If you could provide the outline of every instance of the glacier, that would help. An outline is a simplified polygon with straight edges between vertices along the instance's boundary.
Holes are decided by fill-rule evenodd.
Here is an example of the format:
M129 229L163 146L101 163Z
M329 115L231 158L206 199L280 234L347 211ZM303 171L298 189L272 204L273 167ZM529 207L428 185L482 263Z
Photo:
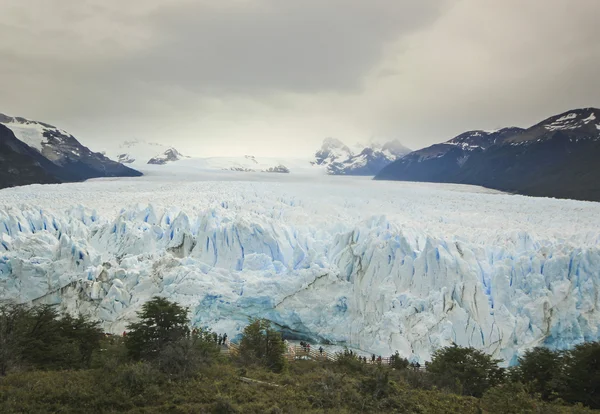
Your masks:
M0 299L26 303L53 303L70 312L83 312L101 320L105 330L120 334L146 300L159 294L190 308L193 324L210 327L235 339L251 317L265 317L276 323L288 337L341 344L385 356L397 350L411 360L426 361L436 349L454 343L484 350L512 365L525 349L539 345L561 350L585 341L600 340L600 203L534 198L507 194L471 186L400 182L377 182L357 177L296 176L224 172L217 174L153 174L138 178L98 179L80 183L18 187L0 190Z

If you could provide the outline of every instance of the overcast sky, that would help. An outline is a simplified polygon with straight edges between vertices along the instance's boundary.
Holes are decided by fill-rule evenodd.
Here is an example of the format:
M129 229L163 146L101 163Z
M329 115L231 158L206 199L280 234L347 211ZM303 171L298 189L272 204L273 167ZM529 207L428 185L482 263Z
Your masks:
M600 0L0 0L0 112L45 121L67 130L95 150L134 138L171 144L187 154L202 156L255 154L307 156L315 151L325 137L334 136L348 143L396 138L415 150L471 129L492 129L504 126L528 126L551 115L577 107L600 106Z

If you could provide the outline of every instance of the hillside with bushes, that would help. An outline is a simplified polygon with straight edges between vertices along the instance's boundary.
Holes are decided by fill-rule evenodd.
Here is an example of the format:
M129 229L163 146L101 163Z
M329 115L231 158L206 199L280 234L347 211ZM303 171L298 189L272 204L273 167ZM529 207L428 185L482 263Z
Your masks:
M439 413L591 413L593 408L600 408L600 343L585 343L568 352L556 352L541 348L532 349L522 357L516 367L504 369L490 356L472 348L450 347L438 350L423 371L396 354L388 364L370 364L352 352L339 353L334 361L302 359L290 361L285 356L286 348L280 335L267 320L252 320L244 331L236 353L225 352L224 342L216 343L214 333L207 329L191 328L186 309L157 296L143 306L135 323L130 324L124 336L105 335L96 323L85 318L59 314L50 306L27 307L16 305L2 305L0 311L0 408L3 413L44 412L78 413L115 412L176 413L208 412L221 413L349 413L364 412Z

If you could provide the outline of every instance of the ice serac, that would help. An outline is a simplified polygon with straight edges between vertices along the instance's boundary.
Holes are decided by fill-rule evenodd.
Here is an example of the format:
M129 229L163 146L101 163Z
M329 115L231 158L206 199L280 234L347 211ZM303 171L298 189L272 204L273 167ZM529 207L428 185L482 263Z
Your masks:
M398 350L412 359L427 360L435 349L454 343L483 349L510 363L525 349L538 345L563 349L584 341L600 340L600 233L596 227L586 233L553 238L535 231L502 231L498 226L483 236L472 231L467 238L458 224L455 232L434 232L436 220L441 227L452 226L452 216L431 214L420 227L407 217L369 214L357 220L343 219L350 213L338 211L338 221L316 215L324 200L312 200L250 186L235 189L235 195L201 208L142 204L121 209L118 214L101 213L81 206L58 210L12 203L0 209L0 298L35 303L60 303L66 310L87 312L100 318L108 331L121 332L145 300L158 293L191 308L194 323L229 332L232 338L244 328L250 316L266 317L278 324L288 336L340 342L384 355ZM465 210L469 199L448 193L424 195L426 200L442 199ZM553 204L561 209L575 208L592 213L593 206L564 204ZM490 203L502 205L508 195L485 195ZM209 186L197 191L203 198L212 198ZM387 210L404 206L380 205L373 208ZM420 205L419 211L435 210L432 206ZM369 212L367 203L357 207Z

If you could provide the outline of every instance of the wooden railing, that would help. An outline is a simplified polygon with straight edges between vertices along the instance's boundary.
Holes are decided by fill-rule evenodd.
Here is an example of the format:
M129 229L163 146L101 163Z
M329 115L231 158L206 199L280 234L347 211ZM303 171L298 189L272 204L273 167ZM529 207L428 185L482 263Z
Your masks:
M233 343L228 339L226 339L225 342L225 350L227 350L223 353L227 353L234 356L238 356L239 354L239 346Z
M291 360L300 359L311 359L319 361L333 361L337 360L337 354L333 353L329 353L325 351L321 352L313 348L298 346L289 346L288 349L288 353L292 356Z
M285 355L288 361L292 362L298 360L331 361L337 361L339 353L329 353L324 350L321 352L317 349L310 347L306 347L291 345L289 345ZM360 359L362 361L367 364L374 365L391 366L393 363L394 357L377 358L373 359L367 356L366 360ZM223 352L235 356L239 356L239 346L231 342L227 339L225 343L226 350ZM408 368L425 372L425 366L413 366Z

